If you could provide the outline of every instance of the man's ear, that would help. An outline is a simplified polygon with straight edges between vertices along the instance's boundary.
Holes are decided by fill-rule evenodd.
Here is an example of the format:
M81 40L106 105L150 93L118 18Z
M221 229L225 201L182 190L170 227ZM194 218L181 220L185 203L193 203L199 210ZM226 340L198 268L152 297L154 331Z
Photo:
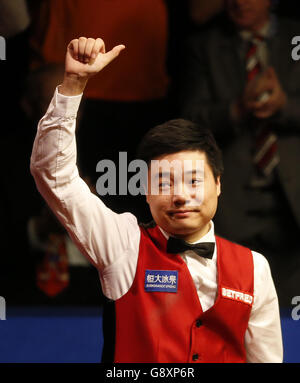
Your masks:
M143 185L144 194L146 198L146 201L149 205L149 197L148 193L147 186L148 185L144 184Z
M218 176L216 181L217 191L217 195L220 196L221 192L221 180L220 176Z

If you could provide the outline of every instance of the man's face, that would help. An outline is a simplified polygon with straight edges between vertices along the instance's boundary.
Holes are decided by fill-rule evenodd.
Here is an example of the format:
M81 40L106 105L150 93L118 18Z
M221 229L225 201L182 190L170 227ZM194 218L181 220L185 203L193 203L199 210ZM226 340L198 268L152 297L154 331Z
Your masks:
M265 23L269 17L270 4L270 0L226 0L226 6L227 12L230 18L239 29L243 29L253 31L259 30Z
M218 196L220 195L220 179L215 180L213 173L207 161L205 153L198 151L183 151L162 156L155 159L159 162L159 166L155 166L152 160L148 173L148 187L147 200L153 217L156 223L163 229L170 234L183 238L188 241L192 242L197 240L207 233L209 229L209 223L215 214L217 207ZM181 166L173 166L167 165L174 163ZM154 185L159 187L158 193Z

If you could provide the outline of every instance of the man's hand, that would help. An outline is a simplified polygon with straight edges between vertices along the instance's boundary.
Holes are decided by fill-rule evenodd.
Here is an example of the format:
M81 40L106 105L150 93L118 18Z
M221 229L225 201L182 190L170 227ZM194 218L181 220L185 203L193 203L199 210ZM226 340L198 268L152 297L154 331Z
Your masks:
M283 108L287 101L287 97L281 86L275 71L272 67L269 67L261 74L247 84L244 90L242 97L232 105L232 110L237 119L240 119L250 114L258 118L266 118L270 117Z
M268 92L269 96L266 100L258 100L251 103L250 106L252 110L253 115L258 118L264 119L273 116L277 112L281 110L285 105L287 101L287 97L281 86L281 85L274 69L270 67L266 71L265 75L262 80L258 85L256 89L257 99L262 93Z
M125 47L124 45L120 45L116 46L111 50L107 52L105 50L105 45L102 39L98 38L96 39L81 37L79 39L75 39L70 42L67 48L65 63L65 73L63 82L59 89L59 92L65 95L69 96L81 94L83 91L89 78L100 71L113 60L114 60Z

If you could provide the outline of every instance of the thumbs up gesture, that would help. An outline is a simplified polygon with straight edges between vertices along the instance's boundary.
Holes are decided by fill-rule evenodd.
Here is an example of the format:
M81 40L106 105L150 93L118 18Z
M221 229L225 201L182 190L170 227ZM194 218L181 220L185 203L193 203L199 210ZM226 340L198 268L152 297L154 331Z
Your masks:
M125 47L124 45L118 45L106 53L104 41L100 38L95 39L91 38L79 37L81 38L72 40L68 45L65 60L65 69L64 80L59 89L60 93L70 96L82 93L89 78L102 70L107 65L116 58Z

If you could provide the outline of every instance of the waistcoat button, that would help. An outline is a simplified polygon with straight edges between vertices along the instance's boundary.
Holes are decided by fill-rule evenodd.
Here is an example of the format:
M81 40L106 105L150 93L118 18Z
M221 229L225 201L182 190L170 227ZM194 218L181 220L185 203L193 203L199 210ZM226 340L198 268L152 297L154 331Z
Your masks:
M192 359L194 361L198 360L199 356L197 353L195 354L193 354Z
M196 327L198 327L199 328L202 324L202 322L199 318L196 322Z

